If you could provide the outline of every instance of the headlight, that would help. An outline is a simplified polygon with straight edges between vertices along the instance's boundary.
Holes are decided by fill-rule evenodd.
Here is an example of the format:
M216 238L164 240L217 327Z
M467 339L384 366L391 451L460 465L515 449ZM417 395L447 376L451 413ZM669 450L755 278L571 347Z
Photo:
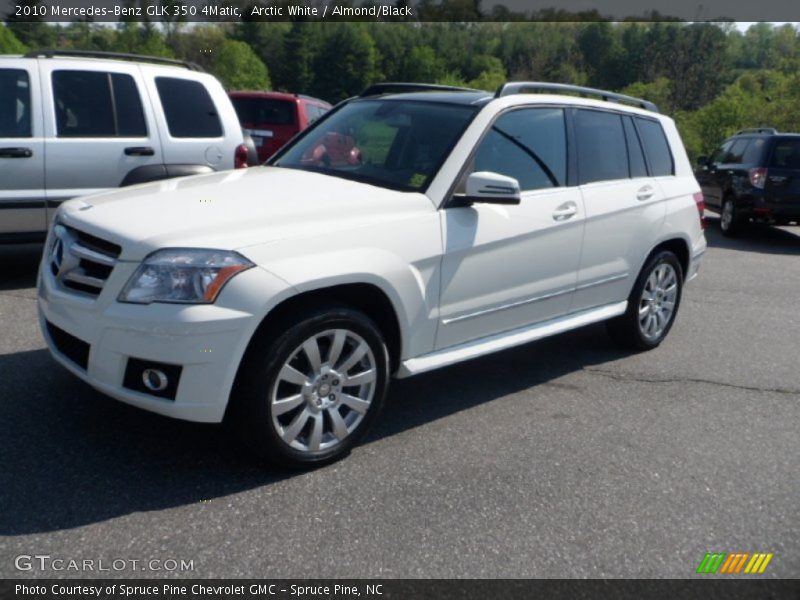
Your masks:
M147 257L131 278L119 296L121 302L148 304L154 302L177 303L213 303L225 283L238 273L254 266L251 262L235 252L205 249L166 249L155 252Z

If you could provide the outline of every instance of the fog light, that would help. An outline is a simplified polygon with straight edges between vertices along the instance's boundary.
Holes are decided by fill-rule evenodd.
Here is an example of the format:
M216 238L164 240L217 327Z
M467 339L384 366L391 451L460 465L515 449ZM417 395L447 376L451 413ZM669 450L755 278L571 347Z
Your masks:
M151 391L158 392L165 390L169 383L167 375L164 372L157 369L147 368L142 373L142 380L145 387Z
M129 357L123 380L123 387L141 393L165 399L175 400L182 375L182 366L149 360Z

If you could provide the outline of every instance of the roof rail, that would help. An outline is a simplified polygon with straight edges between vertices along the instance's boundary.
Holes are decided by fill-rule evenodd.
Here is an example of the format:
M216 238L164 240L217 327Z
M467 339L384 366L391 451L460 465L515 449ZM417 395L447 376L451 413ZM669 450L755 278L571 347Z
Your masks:
M384 94L421 92L428 91L473 92L481 91L475 89L442 85L432 84L404 83L387 82L370 85L359 94L359 97L363 97L376 96Z
M769 128L763 127L765 128L748 128L737 131L734 135L747 134L754 134L752 133L758 134L760 133L774 135L778 133L777 129L773 128Z
M195 71L204 72L205 70L199 65L193 62L174 59L141 55L136 54L98 51L72 50L44 49L40 50L31 51L24 55L25 58L36 58L41 57L50 58L63 56L68 57L93 58L123 60L161 64L186 68Z
M603 100L633 105L654 112L659 112L658 108L653 102L613 92L569 84L538 82L509 82L500 86L495 94L495 98L517 94L535 92L574 93L590 96L597 96Z

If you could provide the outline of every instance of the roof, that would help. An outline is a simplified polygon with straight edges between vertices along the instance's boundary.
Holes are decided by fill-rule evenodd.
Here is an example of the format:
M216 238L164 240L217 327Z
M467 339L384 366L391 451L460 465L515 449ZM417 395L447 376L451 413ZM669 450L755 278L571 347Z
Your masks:
M235 90L228 93L229 97L244 98L253 98L270 99L292 101L303 100L320 103L330 106L329 103L321 99L301 94L295 94L286 92L274 91L240 90Z
M489 102L493 97L492 93L479 91L473 92L427 91L416 92L370 96L359 98L361 100L381 99L430 102L465 105L481 105Z

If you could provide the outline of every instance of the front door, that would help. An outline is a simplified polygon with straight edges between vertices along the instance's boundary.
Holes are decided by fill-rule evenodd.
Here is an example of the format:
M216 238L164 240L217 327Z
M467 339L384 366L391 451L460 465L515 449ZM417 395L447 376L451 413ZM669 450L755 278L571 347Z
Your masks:
M162 152L149 102L144 101L144 88L138 66L121 64L110 67L106 64L75 67L65 61L48 60L41 63L41 83L50 101L45 104L45 121L47 161L46 181L48 204L55 206L67 199L119 187L128 174L140 167L162 164Z
M490 171L517 178L522 191L522 203L513 206L482 204L442 210L443 239L445 244L441 279L440 320L436 345L439 349L557 317L568 312L575 285L583 233L584 211L579 189L567 185L567 147L564 109L542 107L519 109L500 115L483 138L463 179L471 172Z

